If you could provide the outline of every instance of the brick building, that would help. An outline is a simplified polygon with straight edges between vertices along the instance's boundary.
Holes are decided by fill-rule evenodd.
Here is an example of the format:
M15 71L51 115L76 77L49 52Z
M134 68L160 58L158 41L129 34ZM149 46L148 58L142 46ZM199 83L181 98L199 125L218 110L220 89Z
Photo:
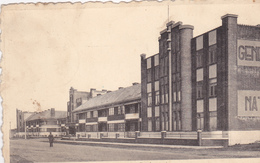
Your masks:
M142 92L142 127L143 131L188 131L192 130L191 125L191 113L192 109L191 100L191 94L192 90L191 85L191 49L190 42L193 36L193 26L188 25L184 25L180 22L175 23L173 22L169 22L166 29L161 32L161 36L159 38L159 54L146 58L144 54L141 57L141 70Z
M159 42L159 53L147 58L144 53L141 56L141 107L142 131L196 131L198 128L208 132L219 131L228 133L229 144L253 142L255 140L259 140L260 126L260 65L260 25L252 26L237 24L237 15L228 14L222 17L222 25L205 33L193 38L193 26L188 25L184 25L180 22L175 23L171 22L167 23L167 28L160 33Z

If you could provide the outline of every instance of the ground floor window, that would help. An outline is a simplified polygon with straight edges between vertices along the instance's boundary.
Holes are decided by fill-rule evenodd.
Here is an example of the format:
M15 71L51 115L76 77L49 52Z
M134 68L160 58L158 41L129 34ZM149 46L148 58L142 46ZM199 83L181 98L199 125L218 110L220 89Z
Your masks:
M148 131L152 131L152 119L148 119Z
M217 129L217 112L210 112L210 117L209 121L210 127L210 131L218 130Z
M113 124L109 124L109 132L114 132L115 130L115 124L111 123Z
M85 132L85 124L79 124L79 132Z
M125 130L125 124L123 123L119 123L118 126L118 132L124 132Z
M158 117L156 117L155 124L156 131L160 131L160 118Z

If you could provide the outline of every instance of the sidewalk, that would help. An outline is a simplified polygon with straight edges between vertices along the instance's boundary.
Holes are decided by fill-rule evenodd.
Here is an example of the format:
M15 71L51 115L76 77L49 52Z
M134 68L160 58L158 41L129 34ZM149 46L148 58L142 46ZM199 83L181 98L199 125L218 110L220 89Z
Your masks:
M55 143L75 144L76 145L90 145L111 146L115 146L120 147L118 146L125 147L145 147L162 148L178 148L195 149L210 149L223 148L223 146L196 146L172 145L153 144L147 144L129 143L123 143L107 142L103 142L85 141L67 140L55 140Z

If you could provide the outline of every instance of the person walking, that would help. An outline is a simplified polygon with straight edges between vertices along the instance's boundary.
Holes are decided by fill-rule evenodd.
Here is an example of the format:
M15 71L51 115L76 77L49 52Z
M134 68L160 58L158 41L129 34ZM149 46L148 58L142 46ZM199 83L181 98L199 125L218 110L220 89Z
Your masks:
M54 147L53 146L54 137L51 132L50 133L48 137L50 145L50 147Z

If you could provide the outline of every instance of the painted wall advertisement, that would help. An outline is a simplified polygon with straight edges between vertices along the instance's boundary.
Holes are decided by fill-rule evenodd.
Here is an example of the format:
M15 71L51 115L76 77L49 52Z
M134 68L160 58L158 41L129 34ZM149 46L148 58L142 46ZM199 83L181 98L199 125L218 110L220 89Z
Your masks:
M260 117L260 91L246 90L238 90L238 116L245 116L256 117Z
M237 60L237 64L240 66L253 66L260 67L260 41L242 40L237 40L237 53L238 51Z

